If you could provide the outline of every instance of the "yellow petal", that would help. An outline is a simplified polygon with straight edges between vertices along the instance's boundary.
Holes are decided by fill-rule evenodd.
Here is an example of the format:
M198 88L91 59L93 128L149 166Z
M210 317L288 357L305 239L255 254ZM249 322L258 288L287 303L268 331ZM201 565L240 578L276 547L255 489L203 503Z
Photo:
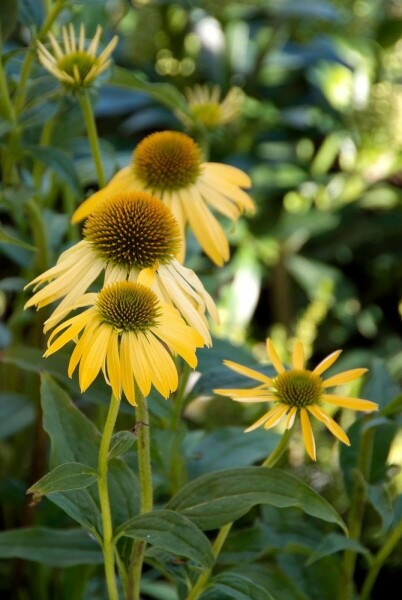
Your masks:
M293 426L297 412L297 408L296 407L292 407L287 414L287 418L285 424L285 428L287 429L291 429Z
M228 367L234 371L245 376L262 382L270 386L274 385L273 384L273 380L264 374L260 372L237 363L229 360L224 360L223 363Z
M272 409L271 414L271 415L264 425L264 429L269 429L274 427L279 423L283 416L287 411L288 410L288 406L283 404L281 404L275 408L278 410Z
M350 446L350 441L348 437L341 427L328 415L317 406L312 405L307 407L307 410L315 417L320 421L324 423L330 432L334 435L342 442Z
M219 163L209 162L208 163L204 163L204 167L207 172L210 171L217 177L228 181L234 185L237 185L245 188L249 188L252 184L251 180L247 174L241 170L233 166Z
M332 353L325 358L317 365L313 371L314 375L320 375L324 372L331 366L333 365L340 355L342 351L343 350L337 350Z
M312 460L316 461L316 454L315 441L310 421L307 410L304 408L300 408L300 414L302 433L305 447L308 453Z
M331 387L344 384L359 378L369 370L365 368L359 368L357 369L352 369L338 374L326 380L324 380L322 384L324 388Z
M268 354L274 367L278 374L285 372L285 369L281 361L278 356L273 344L269 337L266 341L266 345Z
M120 346L120 359L121 381L123 391L128 401L131 405L136 406L135 390L133 372L132 370L130 353L132 352L132 348L130 346L130 339L126 331L121 335Z
M106 358L107 364L107 371L113 393L117 399L121 399L121 374L119 353L118 344L118 340L119 334L115 331L111 331L111 333L107 350L107 354Z
M138 343L138 339L144 335L140 331L137 335L131 332L129 333L132 350L130 354L134 377L142 394L146 397L149 395L152 383L149 365L142 351L142 346Z
M302 342L300 340L296 340L293 351L293 368L299 370L303 370L305 365L305 358L303 346Z
M154 281L156 274L156 270L152 268L146 268L141 270L139 274L136 282L147 287L151 287Z
M329 394L325 394L321 396L322 401L341 407L348 408L353 410L366 411L370 412L378 410L378 404L374 402L367 400L358 398L336 395Z
M221 266L228 260L230 255L228 243L224 232L221 226L206 205L195 186L192 186L186 206L187 217L192 230L199 243L205 252L217 266Z
M69 320L70 322L69 328L60 335L48 348L43 357L47 357L55 352L64 346L65 344L74 339L74 338L86 325L88 321L88 315L86 314L87 310L86 312L76 316ZM53 333L51 337L61 329L60 325ZM62 326L64 327L67 325L63 322ZM49 344L51 339L49 338Z
M225 396L235 396L239 398L246 397L254 397L267 396L271 396L268 390L263 386L259 386L255 388L224 389L214 389L213 392ZM262 397L259 401L263 401Z
M271 409L266 413L259 419L246 429L245 428L245 432L248 432L252 431L256 429L265 423L270 416L273 409Z
M157 390L166 398L170 395L171 392L177 390L178 380L178 376L176 367L171 357L160 341L156 339L152 333L150 333L145 337L148 343L147 352L147 359L151 367L152 381Z
M83 354L80 362L79 373L79 381L81 391L85 391L95 379L105 361L108 347L111 329L108 325L100 325L93 335L91 343Z

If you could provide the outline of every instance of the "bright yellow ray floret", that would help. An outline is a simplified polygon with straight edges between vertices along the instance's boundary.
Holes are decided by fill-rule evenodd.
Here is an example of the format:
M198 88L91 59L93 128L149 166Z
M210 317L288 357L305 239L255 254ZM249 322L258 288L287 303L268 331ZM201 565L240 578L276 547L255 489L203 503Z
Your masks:
M326 393L327 388L343 384L360 378L368 369L362 368L348 370L326 379L322 379L321 375L334 364L342 351L337 350L321 361L317 367L311 371L305 368L305 356L302 344L298 339L294 346L292 358L292 366L291 370L286 370L269 338L266 343L269 358L276 371L277 375L271 378L255 370L225 359L224 364L234 371L259 382L257 387L245 389L215 389L216 393L230 397L234 400L245 403L271 402L275 405L245 431L251 431L261 426L267 429L274 427L285 417L285 429L290 429L299 414L304 444L307 452L312 459L316 461L316 449L314 436L310 420L310 415L314 417L325 425L332 434L345 444L350 445L349 439L341 427L322 408L321 404L326 403L355 410L371 412L378 409L378 404L368 400Z

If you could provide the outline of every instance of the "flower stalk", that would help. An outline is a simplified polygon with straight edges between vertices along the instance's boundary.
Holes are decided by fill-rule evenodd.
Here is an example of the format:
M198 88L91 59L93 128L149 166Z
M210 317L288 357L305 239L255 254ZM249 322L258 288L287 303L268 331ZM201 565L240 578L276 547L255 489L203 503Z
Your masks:
M139 397L136 412L137 447L138 459L138 467L140 490L140 514L152 511L153 507L153 492L151 462L150 451L150 427L147 401L145 397ZM142 568L146 544L140 540L136 540L133 545L128 573L127 584L127 600L139 600L140 596L140 588Z
M79 100L86 126L91 149L95 165L99 187L102 188L106 185L106 180L103 167L100 149L99 139L91 101L87 91L83 91L79 96Z
M108 412L101 441L98 459L98 491L99 495L103 530L102 545L104 560L105 574L109 600L119 600L119 596L115 576L115 572L113 531L112 518L109 498L107 477L108 471L108 457L110 444L119 409L120 400L112 393Z

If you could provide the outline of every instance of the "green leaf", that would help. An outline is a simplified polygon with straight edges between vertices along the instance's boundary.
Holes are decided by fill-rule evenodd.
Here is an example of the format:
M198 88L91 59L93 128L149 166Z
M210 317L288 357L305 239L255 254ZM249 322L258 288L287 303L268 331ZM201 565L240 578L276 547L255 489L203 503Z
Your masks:
M97 472L93 469L84 464L75 462L61 464L42 478L27 490L28 492L36 495L45 495L54 492L66 491L80 489L88 487L94 483L97 479Z
M253 506L257 504L269 504L282 508L293 506L297 507L310 515L339 525L342 529L347 530L344 522L332 506L316 492L306 484L295 477L276 468L270 469L255 467L240 468L224 470L205 475L188 484L168 503L167 507L177 511L191 519L199 527L206 530L218 528L243 516Z
M43 0L19 0L19 18L22 24L28 27L32 27L33 24L38 28L40 27L44 19L45 15Z
M199 441L188 449L188 470L192 479L201 475L226 468L249 466L266 457L278 443L279 435L272 431L256 430L245 434L243 429L239 427L222 427L222 428L206 435Z
M279 598L273 596L270 592L243 575L231 572L232 573L224 573L214 578L211 582L211 587L201 596L202 600L221 600L221 594L223 593L224 597L236 600L279 600Z
M31 145L31 146L24 146L24 153L30 156L34 159L42 163L54 171L70 188L76 196L80 196L82 192L79 180L72 161L68 154L57 148L48 146Z
M34 421L35 415L34 405L28 398L22 395L9 392L0 393L0 440L5 439L30 425Z
M120 456L126 453L132 446L135 440L135 437L133 433L129 431L122 431L113 435L110 446L109 451L109 459Z
M44 527L33 527L6 531L0 533L0 559L17 558L38 562L57 567L67 567L84 564L101 564L103 559L101 550L97 542L81 529L52 529Z
M308 566L326 556L345 550L351 550L354 552L364 554L369 554L368 548L366 548L356 540L351 539L337 533L331 533L324 538L322 542L311 555L306 564Z
M392 524L394 516L394 512L392 503L392 499L388 487L388 483L379 483L377 484L372 484L367 486L367 494L369 501L381 519L381 526L378 535L384 535L389 530Z
M183 556L192 560L207 569L214 564L214 557L211 546L206 536L187 518L170 510L160 510L140 515L126 522L117 532L117 539L123 536L140 540L179 556Z
M16 237L10 234L0 225L0 243L6 244L13 245L23 248L30 251L36 251L35 247Z
M173 85L166 83L150 83L142 79L132 72L120 67L114 66L112 70L112 75L109 84L147 93L153 98L162 104L173 110L179 109L183 111L187 114L188 110L187 105L183 97L180 93Z

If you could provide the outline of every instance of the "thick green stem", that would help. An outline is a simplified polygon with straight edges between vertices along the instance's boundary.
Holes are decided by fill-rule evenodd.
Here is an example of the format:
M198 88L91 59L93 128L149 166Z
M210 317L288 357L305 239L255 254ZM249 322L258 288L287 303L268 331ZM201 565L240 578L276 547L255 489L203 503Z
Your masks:
M104 174L97 130L92 106L88 92L81 93L79 97L80 104L86 125L89 140L97 174L99 187L101 188L106 185L106 179Z
M358 541L360 538L364 513L365 491L365 483L369 478L372 459L372 455L374 439L374 427L366 430L362 429L358 456L356 473L347 523L349 532L350 539ZM355 551L349 550L345 550L343 558L342 573L339 595L339 600L351 600L353 597L354 581L354 573L357 555Z
M149 418L146 398L139 397L136 413L137 445L138 466L140 490L140 514L152 511L153 507L153 496L152 475L150 453L150 429ZM139 600L140 596L140 587L143 561L146 545L143 541L136 540L133 545L128 573L128 581L126 594L127 600Z
M37 249L36 260L36 267L39 272L45 271L48 267L49 263L48 236L46 227L43 218L43 214L37 202L33 197L25 203L26 210L33 233L34 242Z
M104 559L105 573L109 600L119 600L119 596L116 581L115 572L113 530L108 488L107 476L108 468L108 456L110 443L118 413L120 401L112 394L108 412L101 441L98 460L98 488L102 520L103 534L102 546Z
M402 519L391 533L385 543L375 557L372 563L369 571L364 582L361 595L360 600L370 600L371 595L371 591L376 580L378 574L383 564L401 538L402 536Z
M45 147L50 144L54 129L56 123L55 118L50 118L44 125L41 134L39 145ZM36 161L33 168L33 179L36 190L40 189L41 182L41 178L44 170L44 166L40 161Z
M277 445L261 466L265 468L272 468L283 454L287 447L290 436L290 430L286 430ZM186 600L198 600L205 588L212 573L212 568L202 571L195 584L187 596ZM233 522L227 524L220 529L213 545L213 553L216 560L233 525Z

